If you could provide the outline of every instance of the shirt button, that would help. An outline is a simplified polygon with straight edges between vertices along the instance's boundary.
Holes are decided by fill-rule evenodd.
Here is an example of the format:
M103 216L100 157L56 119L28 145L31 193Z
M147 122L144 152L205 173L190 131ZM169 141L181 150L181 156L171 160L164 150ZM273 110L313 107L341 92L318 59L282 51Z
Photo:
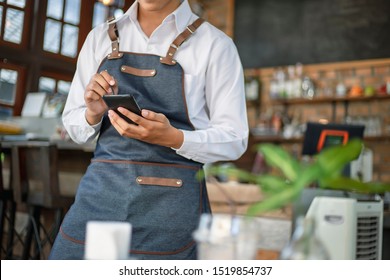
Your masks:
M148 47L147 45L147 50L150 51L154 48L153 47L149 45Z

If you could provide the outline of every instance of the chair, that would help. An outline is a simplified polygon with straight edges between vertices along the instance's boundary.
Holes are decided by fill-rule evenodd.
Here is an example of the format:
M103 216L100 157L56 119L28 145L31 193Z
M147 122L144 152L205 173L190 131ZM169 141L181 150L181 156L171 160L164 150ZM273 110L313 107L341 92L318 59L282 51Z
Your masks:
M25 142L14 142L11 149L12 159L12 170L13 178L12 183L14 198L17 203L25 203L29 213L29 217L22 255L22 259L40 259L43 255L43 250L47 243L51 247L59 230L64 214L73 202L74 197L65 196L61 194L59 180L58 153L57 146L47 141L27 141ZM50 214L54 215L52 225L42 218L50 218ZM32 244L35 244L35 249L33 250Z
M13 198L13 194L12 189L6 189L4 184L3 169L3 159L2 157L3 153L1 142L0 144L0 234L1 254L3 259L3 252L4 254L4 259L9 259L12 257L13 253L14 237L16 236L20 240L20 236L14 231L16 218L16 204ZM7 238L5 243L4 237L8 237ZM7 231L4 229L7 228Z

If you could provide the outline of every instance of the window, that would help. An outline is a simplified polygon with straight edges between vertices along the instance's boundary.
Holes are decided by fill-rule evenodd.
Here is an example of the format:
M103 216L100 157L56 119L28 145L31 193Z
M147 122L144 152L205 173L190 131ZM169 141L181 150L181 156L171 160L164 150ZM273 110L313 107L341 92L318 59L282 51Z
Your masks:
M43 48L45 51L73 58L77 57L78 47L79 30L80 18L80 8L81 0L48 0L47 5L44 39Z
M0 98L2 102L8 104L13 105L15 100L16 86L17 79L18 73L17 71L8 69L0 69L0 92L2 93Z
M124 0L120 1L116 0L118 1L110 1L112 2L111 4L109 0L105 5L104 3L103 5L104 1L96 1L94 5L93 18L93 27L94 27L106 21L110 16L114 16L116 19L124 14L123 8L124 6Z
M102 23L107 20L108 16L108 12L109 8L101 3L100 2L96 2L94 5L93 20L93 27L94 27Z
M41 76L39 80L39 91L42 92L46 92L51 94L54 93L62 94L67 95L69 91L71 83L70 81L67 81L51 77Z
M2 43L9 43L23 46L26 44L26 40L25 36L26 32L26 25L28 18L25 16L28 15L28 10L30 6L32 1L20 0L0 0L0 38Z
M23 67L3 62L0 62L0 93L1 91L0 100L0 118L7 116L11 116L19 113L14 110L21 102L20 98L22 89L24 84L25 70Z
M14 104L15 100L16 92L16 84L18 73L18 72L14 70L4 69L0 69L0 90L1 94L0 99L0 103L4 104L5 105L10 105L10 107L0 106L0 118L5 117L12 116L13 111L12 108Z

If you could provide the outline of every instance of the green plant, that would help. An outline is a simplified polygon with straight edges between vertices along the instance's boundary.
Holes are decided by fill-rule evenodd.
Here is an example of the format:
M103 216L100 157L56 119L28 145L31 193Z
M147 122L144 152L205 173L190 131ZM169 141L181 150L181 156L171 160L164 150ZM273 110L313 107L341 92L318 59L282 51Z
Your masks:
M256 146L257 152L262 153L268 165L277 169L280 174L255 174L236 168L222 168L218 166L213 166L207 169L207 173L213 175L219 175L234 176L244 181L258 185L265 196L263 200L253 204L249 209L247 214L251 216L280 208L294 201L301 193L304 188L316 183L321 188L325 188L349 191L352 192L381 194L390 190L390 185L386 184L369 182L362 182L342 175L343 168L350 162L357 159L362 150L363 142L357 139L353 139L345 145L332 146L325 149L315 157L311 163L307 163L296 159L280 146L268 143Z

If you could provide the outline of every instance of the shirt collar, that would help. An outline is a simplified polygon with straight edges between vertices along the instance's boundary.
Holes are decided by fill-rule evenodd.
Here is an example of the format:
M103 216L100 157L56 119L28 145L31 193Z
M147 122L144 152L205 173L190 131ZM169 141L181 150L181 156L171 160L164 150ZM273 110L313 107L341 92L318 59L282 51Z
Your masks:
M183 31L190 23L191 16L193 15L192 11L188 2L188 0L183 0L179 7L172 13L165 18L163 22L167 22L173 19L175 20L175 22L176 28L179 33ZM135 1L131 6L126 12L124 15L125 17L129 17L130 20L135 23L137 20L138 1Z
M134 2L127 11L126 10L125 16L128 16L129 17L131 21L136 22L137 20L138 1L134 1Z
M172 14L175 18L176 27L178 32L182 32L190 23L190 20L193 13L188 2L188 0L184 0L181 4Z

